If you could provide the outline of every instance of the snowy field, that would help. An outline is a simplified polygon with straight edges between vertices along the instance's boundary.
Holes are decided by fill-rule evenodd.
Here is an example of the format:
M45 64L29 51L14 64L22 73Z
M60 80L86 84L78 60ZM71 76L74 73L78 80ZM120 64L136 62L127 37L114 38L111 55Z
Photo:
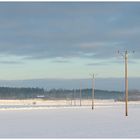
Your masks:
M95 109L92 111L90 106L63 106L55 107L57 106L50 107L46 106L34 107L26 107L28 106L22 107L24 106L18 108L16 104L14 107L9 107L10 105L6 108L1 105L0 108L0 138L140 138L140 105L138 102L134 103L130 102L129 105L129 116L127 117L124 116L124 103L109 103L108 105L106 101L101 103L96 104Z

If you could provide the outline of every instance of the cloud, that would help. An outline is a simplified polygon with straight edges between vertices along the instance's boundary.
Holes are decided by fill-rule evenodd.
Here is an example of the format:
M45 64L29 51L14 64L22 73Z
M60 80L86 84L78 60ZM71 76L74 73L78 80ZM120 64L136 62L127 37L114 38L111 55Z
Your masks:
M85 65L92 66L102 66L110 64L107 62L96 62L94 63L89 63Z
M55 58L55 59L51 61L54 63L70 63L70 61L64 58L60 57L59 58Z
M96 49L97 48L102 49L103 47L107 47L117 45L120 43L116 42L102 42L104 41L96 42L97 41L93 42L83 43L79 44L79 47L82 48L88 49L89 48Z
M113 57L115 58L111 60L110 59L106 59L106 61L99 61L98 63L98 61L86 64L88 66L104 66L112 64L120 64L124 65L124 58L122 57L115 57L117 58ZM139 64L139 62L135 59L128 59L128 63L131 64Z
M115 61L110 62L112 63L121 64L124 64L124 57L123 59L119 59ZM128 59L128 63L133 64L139 64L138 60L137 62L136 59Z
M140 27L135 27L133 28L120 30L116 30L114 34L117 36L128 36L126 37L130 36L131 36L131 37L135 35L135 36L140 35Z
M55 2L51 3L48 2L44 3L25 3L0 3L0 18L2 22L0 24L0 54L20 56L29 59L36 59L55 58L59 57L68 58L78 57L91 58L106 59L113 58L117 49L123 50L125 49L138 51L137 52L136 56L139 60L139 56L140 48L139 46L140 42L139 38L140 32L140 18L139 20L140 4L138 3L95 3L97 2L83 3L78 2L76 3L64 3L66 2L59 3Z
M1 64L23 64L23 62L19 61L0 61Z

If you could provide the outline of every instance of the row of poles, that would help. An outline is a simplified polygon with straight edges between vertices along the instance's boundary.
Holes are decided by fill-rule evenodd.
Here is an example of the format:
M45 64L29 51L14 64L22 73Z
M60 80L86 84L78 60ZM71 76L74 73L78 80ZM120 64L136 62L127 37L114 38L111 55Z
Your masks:
M128 116L128 51L126 50L123 56L123 53L122 56L124 57L125 63L125 116ZM94 82L95 78L93 73L92 75L92 111L94 108L94 86L95 86ZM81 105L81 90L82 90L80 87L80 107ZM119 50L118 53L119 54L120 54ZM134 51L133 52L134 54Z
M92 74L92 93L91 97L92 101L91 99L92 103L91 105L92 107L92 111L94 108L94 74ZM82 100L81 102L82 96L82 88L81 87L83 86L80 86L80 107L82 104ZM74 101L74 105L76 105L75 98L75 89L73 95Z

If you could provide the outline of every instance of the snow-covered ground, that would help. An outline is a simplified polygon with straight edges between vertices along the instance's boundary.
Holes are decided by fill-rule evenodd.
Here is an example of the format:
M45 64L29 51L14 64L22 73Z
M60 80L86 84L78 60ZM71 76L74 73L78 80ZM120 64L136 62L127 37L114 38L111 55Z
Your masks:
M129 116L127 117L124 116L124 103L116 103L108 104L103 101L101 106L98 101L98 104L95 104L95 109L91 111L91 106L58 106L60 107L52 106L53 107L44 106L36 107L32 106L28 110L29 106L23 106L16 110L18 105L15 105L15 107L9 107L10 105L6 108L0 105L0 138L140 138L140 105L138 102L134 103L130 102L129 105ZM104 106L103 103L106 103Z

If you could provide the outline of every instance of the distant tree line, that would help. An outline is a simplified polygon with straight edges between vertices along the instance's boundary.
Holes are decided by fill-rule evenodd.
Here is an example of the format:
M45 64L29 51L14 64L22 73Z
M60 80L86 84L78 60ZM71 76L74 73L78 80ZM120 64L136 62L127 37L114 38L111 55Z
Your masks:
M47 91L46 97L48 98L55 99L67 99L65 98L70 99L68 98L73 99L79 99L80 97L80 89L67 90L65 89L66 90L62 89L50 89L52 90ZM115 91L99 90L95 89L95 98L98 99L111 99L115 100L122 99L123 97L123 92ZM92 95L92 89L82 89L81 94L82 98L85 99L91 99Z
M8 87L0 87L0 99L32 99L36 98L49 99L79 99L80 97L80 89L70 89L72 90L64 89L55 89L45 90L42 88L26 88ZM95 99L111 99L117 101L123 101L125 96L124 92L114 91L103 90L99 90L95 89ZM81 95L82 99L91 99L92 95L92 89L82 89ZM135 90L136 91L130 91L129 94L129 100L135 100L139 101L140 99L140 92Z
M9 87L0 87L0 99L23 99L36 98L38 95L43 94L44 94L44 89L40 88L18 88L14 87L16 88L11 87L13 88Z

